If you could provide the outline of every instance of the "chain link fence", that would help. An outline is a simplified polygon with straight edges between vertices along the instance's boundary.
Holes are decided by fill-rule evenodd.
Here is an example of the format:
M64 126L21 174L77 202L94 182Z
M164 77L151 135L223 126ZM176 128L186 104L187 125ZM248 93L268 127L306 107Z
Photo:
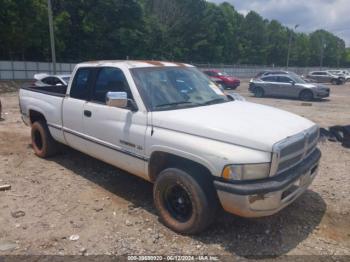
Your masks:
M239 78L251 78L255 76L260 72L264 70L283 70L295 72L296 74L303 75L307 75L310 71L329 70L336 68L321 67L323 68L317 67L289 67L288 69L285 67L266 66L262 65L235 65L213 64L194 64L199 68L203 70L218 70L222 72L226 72L227 74L235 76ZM348 68L343 70L349 70Z
M53 68L52 63L44 62L18 61L0 61L0 80L24 80L33 79L34 74L39 73L53 73ZM213 69L225 72L231 75L241 78L250 78L254 77L257 73L263 70L287 70L285 67L280 67L257 65L235 65L213 64L194 64L199 68L203 70L208 69ZM73 70L76 64L72 63L56 63L57 74L70 74ZM288 71L292 71L300 75L305 75L311 71L317 71L321 69L318 67L289 67ZM331 68L322 68L322 70L326 70Z
M20 61L0 61L0 80L22 80L33 79L34 75L38 73L46 73L50 74L53 73L53 68L52 63L44 62ZM69 74L73 71L75 64L69 63L57 63L56 68L57 74Z

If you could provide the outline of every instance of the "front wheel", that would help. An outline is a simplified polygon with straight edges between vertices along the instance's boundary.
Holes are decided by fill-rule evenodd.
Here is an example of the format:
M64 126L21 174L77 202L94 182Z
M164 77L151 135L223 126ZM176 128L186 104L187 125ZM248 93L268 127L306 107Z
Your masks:
M199 174L191 174L177 168L168 168L160 173L154 185L154 202L163 223L168 227L177 232L187 234L195 234L201 232L213 222L218 206L218 202L212 182L207 180L205 175L199 177Z
M305 90L301 92L299 97L301 97L299 98L303 101L312 101L314 97L312 92L308 90Z

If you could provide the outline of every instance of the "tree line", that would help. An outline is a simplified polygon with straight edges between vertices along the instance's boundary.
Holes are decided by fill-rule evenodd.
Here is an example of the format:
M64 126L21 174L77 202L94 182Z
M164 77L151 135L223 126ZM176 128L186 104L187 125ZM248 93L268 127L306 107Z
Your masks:
M69 0L52 0L57 61L63 62L75 62L100 59L147 59L180 61L198 63L248 64L285 66L290 44L290 66L327 66L338 67L350 65L350 49L346 47L344 40L325 30L320 29L309 34L301 33L282 25L279 21L265 19L252 10L244 16L228 3L216 4L201 0ZM18 60L51 61L47 4L47 0L0 0L0 60Z

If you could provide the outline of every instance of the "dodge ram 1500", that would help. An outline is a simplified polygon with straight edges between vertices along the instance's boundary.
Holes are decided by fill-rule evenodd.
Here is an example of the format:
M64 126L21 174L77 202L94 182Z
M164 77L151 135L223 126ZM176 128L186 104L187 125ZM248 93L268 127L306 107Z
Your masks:
M313 122L294 114L271 107L229 99L209 78L190 64L150 61L98 61L78 64L73 71L72 78L67 87L50 86L22 88L19 94L20 108L24 122L31 127L31 138L34 151L37 156L45 158L56 154L59 142L154 183L154 202L162 221L170 228L178 232L192 234L202 231L215 219L216 210L221 207L234 214L245 217L256 217L272 215L290 204L307 189L317 174L321 153L317 147L319 128Z

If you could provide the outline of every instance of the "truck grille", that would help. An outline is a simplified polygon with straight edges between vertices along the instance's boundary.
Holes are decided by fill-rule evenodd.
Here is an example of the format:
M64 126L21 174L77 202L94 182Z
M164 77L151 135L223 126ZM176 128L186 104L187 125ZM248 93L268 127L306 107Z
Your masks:
M279 174L291 168L299 163L311 154L316 148L319 136L319 127L315 126L301 133L294 136L281 141L274 146L274 157L271 171L271 175Z

